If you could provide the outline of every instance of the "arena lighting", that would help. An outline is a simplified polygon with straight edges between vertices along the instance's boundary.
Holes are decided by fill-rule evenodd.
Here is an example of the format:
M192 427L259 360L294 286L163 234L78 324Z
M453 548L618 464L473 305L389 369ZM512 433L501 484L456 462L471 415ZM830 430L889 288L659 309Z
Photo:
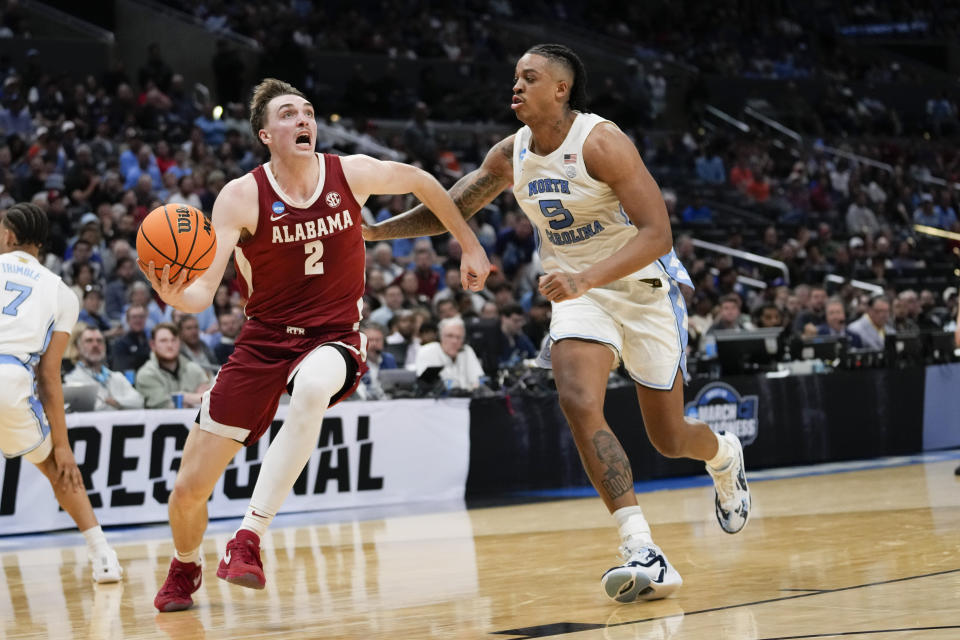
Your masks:
M953 240L960 240L960 233L953 232L925 225L915 224L913 227L915 231L925 234Z
M223 107L220 105L218 105L213 108L212 113L214 120L218 120L222 117L223 111Z

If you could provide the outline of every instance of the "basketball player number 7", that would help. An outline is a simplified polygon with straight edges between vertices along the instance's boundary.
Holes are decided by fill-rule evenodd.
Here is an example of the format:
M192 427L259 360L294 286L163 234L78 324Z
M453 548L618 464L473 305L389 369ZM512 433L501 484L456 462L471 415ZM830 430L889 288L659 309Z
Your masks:
M18 295L8 304L2 308L2 313L11 316L17 316L18 308L29 296L32 292L32 287L7 281L5 288L8 291L16 291Z
M315 240L304 245L304 249L307 256L305 262L305 275L322 275L324 271L323 263L320 260L323 254L323 245L321 240Z

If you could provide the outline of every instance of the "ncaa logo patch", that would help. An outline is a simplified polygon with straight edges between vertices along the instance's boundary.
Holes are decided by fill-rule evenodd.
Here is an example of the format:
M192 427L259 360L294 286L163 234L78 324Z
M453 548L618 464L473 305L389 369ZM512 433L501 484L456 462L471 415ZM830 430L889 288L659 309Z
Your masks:
M271 206L273 213L278 215L284 212L285 208L284 202L279 201L275 201Z
M741 396L730 384L722 382L711 382L702 388L693 400L685 405L685 415L706 422L714 432L727 431L737 435L744 446L751 444L758 437L758 395Z
M329 207L334 208L338 206L341 202L341 196L336 192L328 192L325 196L325 202Z

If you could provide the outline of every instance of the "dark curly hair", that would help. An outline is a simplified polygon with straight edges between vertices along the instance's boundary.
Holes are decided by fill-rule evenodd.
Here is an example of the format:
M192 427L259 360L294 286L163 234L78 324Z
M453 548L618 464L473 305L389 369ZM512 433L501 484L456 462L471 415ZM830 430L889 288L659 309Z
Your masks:
M47 240L49 229L49 224L47 216L43 209L33 203L18 203L8 208L3 218L2 223L16 234L18 245L35 245L39 247L43 246Z
M587 112L588 99L586 90L587 86L587 75L584 65L576 53L568 47L558 44L536 44L525 52L542 56L551 61L556 62L562 65L573 73L573 82L568 103L571 109L583 112Z

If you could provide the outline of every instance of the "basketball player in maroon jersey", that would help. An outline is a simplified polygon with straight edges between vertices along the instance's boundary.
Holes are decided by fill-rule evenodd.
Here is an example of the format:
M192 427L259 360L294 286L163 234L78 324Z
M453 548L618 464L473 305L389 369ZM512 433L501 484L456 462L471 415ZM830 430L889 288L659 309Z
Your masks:
M282 392L291 391L288 417L267 451L244 521L227 548L216 575L232 583L261 590L265 583L259 551L259 541L315 448L326 408L352 394L365 370L365 339L358 330L364 289L365 249L361 233L361 206L370 195L413 193L437 213L464 248L460 274L465 289L481 290L490 268L485 253L443 187L427 173L415 167L359 155L343 157L314 153L317 133L314 108L299 90L282 81L267 78L256 87L250 106L252 131L269 150L272 160L226 185L217 197L211 217L218 239L216 258L206 272L187 286L181 278L169 282L169 265L157 279L152 261L145 272L164 301L187 313L197 313L210 306L229 259L234 253L237 270L247 291L246 321L233 353L202 400L198 420L188 436L168 509L176 553L167 577L153 604L162 612L190 608L193 594L201 584L201 542L207 523L207 500L224 469L242 447L256 442L271 424Z

